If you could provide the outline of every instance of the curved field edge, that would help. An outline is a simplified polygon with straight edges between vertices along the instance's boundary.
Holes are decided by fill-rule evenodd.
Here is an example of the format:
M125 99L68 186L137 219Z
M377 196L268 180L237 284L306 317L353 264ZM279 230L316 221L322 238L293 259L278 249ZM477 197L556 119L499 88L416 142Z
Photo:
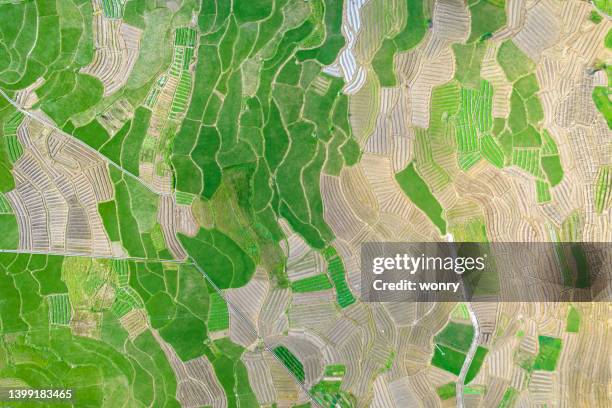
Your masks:
M198 44L194 69L194 94L186 110L186 118L172 140L170 158L174 172L174 185L178 193L196 196L194 203L202 219L213 220L214 229L201 225L196 237L181 235L179 239L189 253L221 288L240 287L247 283L256 265L263 265L277 286L288 286L280 244L285 235L278 223L282 218L313 248L323 250L334 240L333 234L324 219L319 182L321 173L338 174L343 167L355 164L359 159L359 148L348 122L348 100L342 92L343 80L323 73L323 65L333 61L344 43L340 30L343 2L317 1L300 6L300 19L286 24L286 1L278 1L271 10L261 12L261 16L252 15L241 8L230 10L220 18L203 10L198 21ZM259 69L256 78L245 74L254 64ZM233 219L222 214L222 206L238 215ZM210 262L211 253L224 261ZM230 264L233 255L238 263Z

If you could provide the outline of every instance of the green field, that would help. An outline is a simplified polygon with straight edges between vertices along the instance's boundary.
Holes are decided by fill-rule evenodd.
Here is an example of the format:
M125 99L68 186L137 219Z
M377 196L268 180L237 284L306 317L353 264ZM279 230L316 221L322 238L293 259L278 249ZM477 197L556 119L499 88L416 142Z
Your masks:
M612 195L612 171L610 166L602 166L599 170L595 186L595 207L597 212L600 213L609 207Z
M302 362L286 347L281 345L277 346L273 349L273 352L287 368L287 369L291 371L297 380L303 382L305 378L304 368Z
M595 103L596 108L602 115L608 124L608 128L612 129L612 102L610 99L610 87L597 86L593 91L592 97Z
M506 40L501 46L497 55L497 60L504 71L508 80L513 82L521 77L530 73L535 70L535 64L510 40Z
M404 192L412 202L428 216L432 222L439 230L441 235L446 234L446 222L443 215L443 210L440 204L421 177L416 171L414 163L410 163L405 169L395 175L396 180Z
M209 296L209 308L208 327L209 331L213 332L218 331L225 330L229 328L229 313L227 304L223 298L216 292L212 292Z
M511 359L527 373L525 387L515 390L508 381L473 384L488 357L488 347L478 346L464 381L463 396L456 396L457 380L476 335L466 303L438 305L407 326L387 306L364 303L359 294L359 244L371 240L486 242L498 240L507 221L491 208L516 211L515 195L524 200L518 211L540 212L549 218L518 219L507 225L545 232L553 241L570 242L569 251L558 251L566 287L586 289L598 282L600 271L581 242L603 224L612 204L612 166L604 161L608 146L592 146L591 136L612 125L610 87L599 83L585 95L597 109L594 123L561 123L555 104L574 94L573 74L612 75L603 47L612 48L612 32L609 28L610 1L602 0L555 17L580 24L552 33L543 53L531 51L519 30L530 25L537 0L520 9L519 20L507 0L369 0L364 2L325 0L195 0L173 1L109 0L0 0L0 291L0 377L4 386L37 389L74 389L74 400L57 404L87 407L276 406L345 408L370 405L378 396L380 379L390 382L440 369L434 383L416 385L431 392L424 404L452 405L457 397L482 406L494 396L503 408L534 399L529 383L533 370L557 371L563 339L539 335L537 356L518 349ZM568 336L580 342L591 311L575 303L553 316ZM518 343L534 332L505 312L496 320L491 348L503 337ZM334 293L324 317L305 313L303 301ZM573 143L582 143L595 153L577 170ZM578 51L589 56L577 70L563 68L567 57ZM385 179L370 166L380 160L390 167ZM567 141L579 125L588 139ZM254 375L266 375L265 395ZM600 50L585 50L596 36ZM314 343L317 355L305 354ZM561 204L560 220L552 215Z
M482 346L478 346L475 353L466 375L464 383L468 384L475 378L479 371L483 363L487 353L488 353L488 349Z
M434 339L439 344L443 344L447 346L463 352L467 352L472 342L474 335L474 329L472 325L449 322L442 331L437 334Z
M468 42L479 40L481 41L488 38L506 23L505 0L481 0L470 2L471 28L470 36Z
M450 321L441 331L434 336L434 354L431 361L431 364L457 375L459 375L469 349L472 343L474 335L474 327L470 324L466 324ZM476 352L468 370L465 380L466 385L477 375L488 351L485 347L478 346ZM454 388L456 383L449 383L437 389L438 394L442 400L453 397L455 394Z
M555 371L558 359L561 351L562 343L561 339L545 336L538 336L539 350L533 365L533 370Z
M518 397L519 392L514 388L512 387L508 387L504 393L501 401L499 405L498 404L498 408L509 408L513 407L515 402Z
M48 300L50 313L50 323L58 325L68 325L71 315L70 305L69 298L67 294L60 294L56 295L52 295L48 296Z
M466 356L465 354L443 345L436 345L434 348L434 354L431 361L432 365L447 371L455 375L459 375L463 364L465 360Z
M7 214L0 214L0 229L3 233L0 237L0 248L9 249L17 249L19 242L19 231L18 227L17 220L14 214L9 213Z
M328 273L335 288L337 301L340 307L344 308L349 306L355 302L355 298L352 293L348 285L346 278L346 274L343 262L340 256L336 252L334 248L330 247L332 255L330 256L326 255L326 259L328 263Z
M456 396L456 383L452 382L443 385L437 388L436 387L436 392L442 401L452 398Z
M323 372L324 378L310 388L310 393L315 401L322 406L332 408L332 407L347 408L355 406L356 400L352 394L346 391L341 389L343 379L346 372L346 366L340 364L326 365Z
M22 256L13 254L3 258L4 265L8 261L12 269L0 273L3 302L0 312L2 316L3 330L15 333L10 337L3 337L8 353L21 356L2 367L2 378L10 378L41 387L61 386L74 388L76 397L80 404L98 406L105 404L157 404L161 405L175 403L175 377L163 352L148 329L132 339L110 311L110 303L96 303L94 295L103 284L114 285L115 279L108 260L93 260L85 258L68 258L26 254ZM65 325L74 323L75 319L88 324L99 334L94 338L76 335ZM116 389L105 396L106 388L102 383ZM34 287L39 287L42 294L49 293L45 300ZM117 388L118 383L125 385ZM128 384L139 384L133 387Z
M580 328L581 316L577 309L570 305L568 312L566 320L566 331L572 333L578 333Z
M407 18L403 26L402 30L395 35L384 39L372 62L372 66L377 76L381 86L391 87L396 85L396 79L394 69L394 57L396 53L409 50L413 48L420 43L427 31L427 22L424 15L424 2L421 0L406 0L405 4L406 6Z
M292 282L291 287L294 292L310 292L315 291L326 290L332 288L332 284L326 274L322 274L320 275L316 275L311 277L305 278Z
M612 15L612 4L608 1L610 0L594 0L593 3L598 9L609 16Z

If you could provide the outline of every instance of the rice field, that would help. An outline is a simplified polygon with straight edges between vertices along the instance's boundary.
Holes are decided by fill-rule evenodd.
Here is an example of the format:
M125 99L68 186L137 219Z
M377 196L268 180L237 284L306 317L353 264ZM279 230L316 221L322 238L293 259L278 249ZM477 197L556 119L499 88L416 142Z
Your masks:
M281 345L277 346L273 349L273 352L281 361L290 372L292 372L298 381L302 382L305 380L305 376L304 367L302 363L287 347Z
M541 180L536 180L536 190L537 202L540 204L546 203L551 201L550 185L546 182Z
M341 308L347 307L356 302L356 300L349 287L346 278L346 273L342 259L337 254L327 258L328 265L327 270L336 291L337 301Z
M602 166L599 170L595 185L595 208L598 213L602 213L605 209L609 208L612 197L612 171L610 166Z
M599 240L606 234L612 187L606 122L609 105L605 62L609 23L589 2L474 0L243 1L149 2L131 0L37 1L0 5L0 101L0 224L4 232L0 239L0 314L4 378L18 378L33 389L80 378L79 402L93 406L304 407L319 403L327 407L441 405L510 407L521 401L538 405L600 406L606 393L564 392L605 383L606 373L574 351L587 350L596 357L609 355L601 303L582 302L559 310L554 304L535 309L523 303L365 303L357 297L360 243L371 241L522 241L547 239L576 242ZM560 270L562 282L586 292L592 280L587 248L576 244L563 261L579 268ZM475 338L480 342L469 362L465 361ZM124 384L109 393L100 384Z
M331 289L332 285L327 275L325 274L322 274L298 280L291 283L291 287L294 292L301 293L311 292L324 290Z
M542 177L543 175L540 166L540 161L539 150L535 149L525 149L515 148L512 152L512 156L511 163L516 166L522 169L536 177Z
M49 313L50 323L57 325L68 325L70 321L72 312L68 294L58 294L56 295L49 295L47 299L49 306Z
M208 328L210 332L220 331L225 330L229 328L229 312L227 304L223 298L216 292L214 292L209 294L209 305Z
M110 19L118 19L122 17L123 11L123 0L101 0L102 7L102 11L104 16Z
M23 122L24 116L21 112L17 111L4 123L2 131L3 130L5 148L11 163L15 163L22 155L24 151L22 146L17 137L17 130L21 123Z

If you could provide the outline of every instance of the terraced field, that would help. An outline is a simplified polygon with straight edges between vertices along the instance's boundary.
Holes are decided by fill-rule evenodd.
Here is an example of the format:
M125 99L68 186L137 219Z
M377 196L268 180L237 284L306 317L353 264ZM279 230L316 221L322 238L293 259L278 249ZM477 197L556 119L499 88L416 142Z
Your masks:
M4 388L73 389L74 399L54 404L89 407L209 407L605 406L610 373L604 362L611 352L608 303L582 301L591 285L609 289L601 263L589 264L589 241L612 242L612 170L610 129L611 19L606 1L407 0L188 0L166 1L114 0L0 1L0 345L0 386ZM563 282L578 289L569 303L493 302L447 303L367 302L362 298L361 243L399 241L560 242L548 262L561 264ZM530 274L530 265L522 263L516 272ZM564 241L572 243L566 254L560 250Z

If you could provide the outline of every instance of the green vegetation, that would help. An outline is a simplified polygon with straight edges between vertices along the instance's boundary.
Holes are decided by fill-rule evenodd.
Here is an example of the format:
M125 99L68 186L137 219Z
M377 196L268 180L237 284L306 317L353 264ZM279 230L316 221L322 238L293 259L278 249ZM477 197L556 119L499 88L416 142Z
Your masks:
M72 129L72 134L77 138L86 144L95 149L97 149L104 145L109 139L109 136L105 128L95 119L90 122L84 126ZM65 130L67 131L70 129L66 128Z
M549 156L541 156L541 164L545 174L551 186L555 186L559 184L563 177L563 171L559 156L560 155L553 155Z
M570 305L568 312L566 323L566 332L575 333L579 332L581 316L577 309Z
M493 137L489 135L484 135L480 140L480 145L482 156L493 165L498 168L502 168L504 165L504 153L498 142Z
M98 211L101 217L106 231L111 241L120 241L121 239L115 201L110 201L106 202L102 202L98 204Z
M354 407L356 404L355 398L348 392L341 390L342 381L346 370L345 366L341 365L331 365L324 368L324 378L310 389L310 393L311 395L317 403L324 407L335 408L347 408Z
M536 198L538 203L540 204L548 202L552 201L551 200L550 187L548 183L540 180L536 180Z
M291 285L292 290L299 293L326 290L332 288L332 284L326 274L322 274L309 277L305 278L292 282Z
M16 162L20 158L23 153L23 148L17 137L17 130L20 124L22 123L24 115L20 112L16 111L4 124L3 128L4 140L4 150L8 156L11 164Z
M68 120L74 113L81 112L93 106L101 100L103 92L103 86L99 79L89 75L80 73L69 73L65 71L50 78L54 78L41 87L41 93L46 97L40 104L40 108L53 119L62 128ZM67 94L65 90L70 90Z
M53 119L60 127L64 126L68 118L74 114L85 110L99 102L102 97L103 85L97 78L79 72L80 68L89 64L93 56L93 44L91 33L93 12L91 4L64 2L47 2L38 1L0 5L0 61L0 87L9 92L28 87L41 77L46 81L36 91L40 101L34 106L41 109Z
M323 73L324 67L335 61L345 42L341 29L344 6L342 1L321 0L304 3L284 0L249 3L188 1L165 5L131 0L104 0L99 4L101 16L95 16L91 1L35 1L0 4L0 87L11 97L31 84L38 99L31 109L40 109L63 130L110 160L111 195L96 207L114 254L121 253L132 260L0 254L0 319L3 331L0 352L7 359L0 369L1 377L22 382L29 387L75 387L79 406L178 406L175 375L164 352L167 343L183 362L206 355L231 406L257 406L241 357L245 350L222 336L229 327L229 306L201 273L222 289L245 286L258 267L267 272L274 287L303 291L334 289L339 307L345 308L356 302L347 282L345 264L338 253L328 250L335 237L325 221L319 182L322 173L334 175L359 162L361 151L349 124L349 103L343 79ZM103 55L116 57L114 30L93 39L101 18L110 20L116 29L120 21L142 30L136 60L125 85L109 93L100 79L84 72ZM285 238L279 223L281 217L315 249L327 252L327 273L290 284L285 271L286 257L280 245ZM177 235L189 255L184 262L165 262L173 257L165 243L171 242L159 219L160 193L175 198L178 205L189 206L198 228L196 236ZM16 187L11 174L13 164L29 153L16 134L23 117L2 98L0 102L0 127L4 143L0 143L0 192L8 192ZM338 388L346 367L328 367L329 375L339 379L315 385L316 394L331 405L354 406L354 397ZM17 223L8 200L0 193L0 225L4 232L0 248L17 248L19 239ZM417 43L426 29L423 21L420 35L407 28L393 41L400 51ZM423 20L423 6L407 3L412 21ZM287 350L275 349L295 369L299 360ZM304 366L295 375L304 381Z
M523 169L533 177L537 192L535 200L542 205L552 200L551 188L556 186L563 180L563 170L559 153L554 140L546 129L542 129L543 109L538 95L539 87L535 73L535 64L513 44L510 39L503 43L498 51L497 59L509 80L513 82L513 89L510 100L510 113L507 119L493 117L493 86L480 76L482 60L487 47L484 40L452 45L456 64L455 77L452 81L434 88L432 93L430 122L427 130L417 130L416 137L414 166L417 173L432 193L436 193L452 182L454 170L447 168L449 160L456 160L460 170L467 172L483 158L492 165L500 169L513 165ZM469 228L475 239L486 237L486 232L479 234L480 228ZM429 213L438 214L438 206L428 204ZM503 6L503 2L489 2L491 7ZM452 225L453 232L461 233L462 228ZM488 2L481 1L473 4L480 5ZM454 138L454 144L449 141L449 136Z
M609 16L612 15L612 4L608 1L610 0L593 0L593 3L600 11Z
M574 282L574 287L579 288L589 288L590 284L591 277L589 265L586 253L584 247L578 243L573 243L570 247L573 260L576 266L576 278Z
M561 351L562 344L561 339L540 335L538 338L539 350L534 363L533 368L534 370L555 371L557 362Z
M456 43L451 46L455 55L455 62L456 66L455 73L455 78L464 86L472 88L478 88L480 81L480 73L482 62L486 49L486 43L480 42L473 42L465 45Z
M469 4L471 19L471 30L468 42L472 42L478 40L483 40L489 37L506 23L505 4L505 0L477 0Z
M114 183L115 191L115 200L98 204L98 211L101 216L105 229L111 241L119 241L131 256L138 257L147 257L155 259L168 259L172 257L166 249L163 239L156 239L157 248L151 237L156 235L155 227L159 197L146 188L142 184L131 177L125 176L115 169L111 168L111 177Z
M152 112L144 107L139 107L135 112L135 114L132 127L123 140L123 143L121 153L121 167L135 175L139 175L139 158L143 143L149 124Z
M58 387L73 388L79 405L90 406L148 405L177 406L175 376L163 351L148 328L131 338L111 310L112 298L107 301L97 295L103 287L117 287L117 278L110 261L81 258L68 258L29 254L1 254L0 289L3 300L0 310L0 315L3 325L3 350L8 359L0 370L2 378L20 382L27 386L47 388Z
M384 39L372 62L372 66L382 87L391 87L396 85L396 81L394 67L394 57L396 53L409 50L419 44L424 37L427 30L427 22L423 11L424 3L422 0L406 0L407 18L401 31L391 38Z
M434 354L432 358L431 364L457 375L459 375L462 366L474 337L474 327L470 324L458 323L451 321L434 337ZM479 346L469 368L466 378L465 384L468 384L478 372L488 350ZM438 393L442 399L448 399L455 395L454 391L450 390L451 384L454 388L454 382L438 388Z
M15 187L13 176L11 172L14 162L19 159L23 151L23 148L17 138L17 130L23 119L23 114L15 110L12 106L8 105L4 110L0 109L0 127L4 136L4 143L0 143L0 192L7 192L11 190ZM3 105L0 99L0 107Z
M459 351L467 352L472 342L474 335L474 330L473 325L456 323L451 321L446 325L442 331L435 336L436 343L445 345L453 348Z
M442 401L452 398L456 396L456 384L455 382L451 382L446 384L445 384L437 388L436 387L436 392Z
M447 371L456 375L460 375L461 368L466 358L465 354L443 345L437 345L437 343L434 347L434 354L431 361L432 365Z
M539 90L539 86L536 78L534 74L530 74L523 77L516 81L514 87L521 97L525 99L529 98Z
M488 352L487 348L480 346L478 346L475 353L466 375L464 383L468 384L475 378L479 371L484 361L485 357Z
M508 387L504 393L504 394L500 403L497 408L509 408L513 407L515 402L518 397L519 393L516 389L512 387Z
M453 310L452 314L452 318L463 320L469 320L469 312L465 303L459 303ZM462 239L458 242L467 241Z
M600 24L603 18L597 11L593 10L590 14L589 16L589 20L595 24Z
M395 175L395 178L404 192L413 203L427 215L432 222L439 230L442 236L446 233L446 222L443 216L443 210L440 204L420 175L416 172L414 163L411 162L405 169Z
M286 346L280 345L273 348L273 352L281 361L285 366L295 377L295 378L301 382L304 382L305 378L304 368L302 363Z
M483 395L485 391L484 387L480 386L471 387L469 386L465 386L464 389L464 394L467 395Z
M458 113L460 98L460 89L457 82L453 81L447 84L434 88L432 95L432 110L430 118L430 125L428 130L417 130L416 135L414 167L416 171L430 188L433 194L440 191L452 181L450 174L440 165L439 160L456 160L447 156L454 156L453 141L449 140L449 130L453 120L452 117Z
M329 377L343 377L346 373L346 366L342 364L333 364L331 365L327 365L324 370L324 376Z
M464 170L468 169L480 159L478 134L490 131L492 124L492 86L486 81L481 81L479 89L475 90L467 88L461 88L461 103L456 125L457 132L456 136L457 142L458 159L460 168Z
M227 304L223 298L216 292L211 292L209 295L209 311L208 330L211 332L221 331L229 328L229 312Z
M196 236L192 238L184 235L179 235L179 239L185 248L191 255L197 264L201 266L207 274L219 288L224 289L244 286L250 279L255 269L255 265L251 257L229 237L216 229L209 230L201 228Z
M355 164L359 157L358 144L353 140L348 120L348 99L342 94L343 80L322 73L323 66L332 63L345 42L341 30L343 2L316 1L301 5L287 15L286 0L273 3L264 2L258 7L235 4L231 7L203 6L199 16L200 39L185 40L192 35L182 29L175 36L175 45L193 45L197 55L192 81L195 92L185 110L185 119L170 138L167 152L178 198L194 197L191 202L204 226L195 238L179 236L189 254L220 287L238 287L247 283L256 265L262 265L278 286L290 286L283 268L283 255L279 245L284 236L277 223L281 217L315 249L325 248L334 237L324 219L319 183L321 172L338 173L343 166ZM203 220L212 220L213 229ZM219 260L212 261L210 256L218 256ZM234 218L226 208L232 208ZM233 256L238 256L238 266Z
M14 188L14 182L11 173L7 171L12 167L12 162L7 160L8 158L3 149L4 144L0 144L0 177L2 177L2 173L5 172L6 179L0 179L0 225L4 230L3 238L0 238L0 248L9 249L13 249L17 248L18 236L17 222L11 206L2 191L6 190L10 190ZM5 124L4 130L6 133L7 127ZM2 163L3 159L6 166L5 168ZM14 127L9 127L8 131L10 131Z
M347 307L354 303L355 299L350 289L346 280L346 274L343 261L336 251L334 247L329 247L323 252L327 262L327 271L336 291L337 301L341 308Z
M182 205L190 205L193 203L195 196L191 194L178 191L176 193L176 200L177 204Z
M0 248L5 249L17 249L19 242L19 232L17 223L17 219L13 213L5 213L0 215L0 230L2 233L0 236Z
M540 157L539 156L539 150L529 149L523 149L515 148L512 153L511 163L515 165L529 173L537 177L541 177L542 176L539 164Z
M610 99L610 87L596 86L593 91L592 95L595 105L597 109L604 117L607 123L609 128L612 129L612 102Z
M216 375L225 393L228 402L228 406L256 406L257 402L256 398L250 386L247 375L247 370L240 358L244 351L244 348L231 342L228 338L222 338L213 342L207 352L207 357L212 364Z
M595 206L597 213L601 213L609 207L612 199L612 168L609 166L602 166L599 170L597 178L595 184Z
M521 77L535 71L535 64L510 40L506 40L500 47L497 56L497 60L505 73L507 78L510 82L514 82Z
M49 295L47 298L49 304L50 322L51 324L60 325L68 325L70 321L71 315L70 303L68 294L59 294L55 295Z
M314 59L323 65L328 65L332 63L341 49L343 48L345 41L341 31L343 8L343 1L326 0L320 2L324 7L324 14L325 40L319 47L312 49L298 51L297 56L298 60L302 61L308 59ZM323 29L322 25L319 21L319 28L313 34L312 40L319 35L318 31ZM319 14L319 11L315 9L313 15Z
M113 19L122 18L122 2L119 0L102 0L102 11L104 16Z
M177 406L177 377L168 360L167 345L183 362L206 356L231 407L258 406L243 361L244 348L227 338L231 312L219 289L243 288L257 271L268 274L271 289L285 288L300 293L334 289L339 311L357 302L349 286L345 260L325 219L320 184L321 174L337 176L361 159L360 146L352 132L349 114L353 100L343 93L344 79L324 73L346 44L341 26L345 2L328 0L294 1L289 0L149 2L134 0L101 0L101 16L142 29L140 48L126 84L108 95L100 79L84 73L98 49L110 46L94 36L94 6L90 1L51 1L35 0L0 4L0 88L15 100L17 92L31 86L38 99L32 108L42 110L60 128L109 159L112 195L96 207L114 254L125 254L130 260L0 253L0 377L33 388L75 388L78 406ZM406 195L444 235L448 230L459 240L487 241L483 215L460 219L463 202L444 209L438 199L457 175L471 170L482 158L498 169L514 165L531 174L539 203L549 202L564 175L559 150L542 124L544 116L533 62L510 40L504 41L496 57L513 86L509 118L493 118L493 86L481 77L482 62L493 34L506 23L505 0L469 0L471 31L466 44L453 44L456 78L432 90L429 127L414 130L413 160L394 177ZM406 0L383 19L388 30L373 58L374 88L397 86L394 57L421 44L432 22L433 2ZM0 192L14 190L13 165L32 153L17 130L24 117L0 97ZM458 375L474 335L473 326L451 321L437 334L431 364ZM294 231L326 259L326 273L290 282L286 274L285 231ZM323 367L323 378L308 391L323 406L357 406L356 398L343 389L348 366L336 364ZM165 242L172 243L159 210L161 196L174 200L194 217L193 235L182 221L177 238L187 252L186 260L174 260ZM19 226L9 200L0 193L0 248L18 248ZM600 214L610 206L611 179L608 167L601 167L595 186L595 208ZM554 369L561 345L542 337L533 369ZM288 347L279 345L272 351L301 383L305 381L305 364ZM574 245L571 252L577 267L576 286L585 287L591 281L584 250ZM609 123L609 88L599 87L592 96ZM466 384L476 377L488 350L479 346L467 373ZM581 316L571 307L567 317L567 332L578 332ZM395 365L395 350L384 350L380 373ZM437 388L442 401L455 397L455 382ZM453 310L452 320L470 321L464 304ZM511 404L519 392L509 387L503 400ZM55 141L42 139L57 162ZM483 388L465 387L465 393L483 393Z

